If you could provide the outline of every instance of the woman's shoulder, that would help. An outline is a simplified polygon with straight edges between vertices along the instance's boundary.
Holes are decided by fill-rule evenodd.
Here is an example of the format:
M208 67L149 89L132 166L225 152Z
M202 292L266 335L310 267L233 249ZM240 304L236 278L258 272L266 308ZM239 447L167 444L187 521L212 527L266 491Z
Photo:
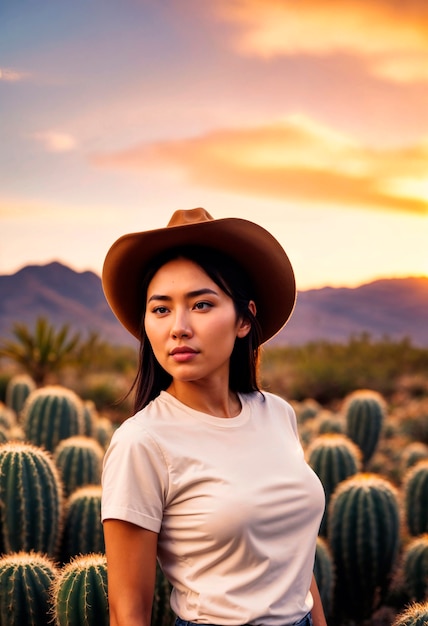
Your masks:
M241 394L241 398L248 403L254 405L260 405L260 407L266 406L269 410L270 408L277 407L292 413L294 412L292 407L290 403L285 399L278 395L271 392L266 391L262 390L262 391L245 394Z

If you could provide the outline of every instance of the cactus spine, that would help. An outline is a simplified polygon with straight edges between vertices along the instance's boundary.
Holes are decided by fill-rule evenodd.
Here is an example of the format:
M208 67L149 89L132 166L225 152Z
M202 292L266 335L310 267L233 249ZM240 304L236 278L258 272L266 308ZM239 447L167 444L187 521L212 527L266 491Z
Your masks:
M0 623L6 626L47 626L51 623L50 606L50 588L58 573L54 564L46 556L36 553L19 552L3 556L0 560Z
M404 611L397 616L392 625L393 626L427 626L428 622L428 602L423 603L415 603L410 606Z
M101 553L105 551L104 537L101 519L101 486L93 486L79 487L70 497L67 502L62 545L62 561L66 562L80 554Z
M34 550L54 557L60 535L62 518L62 488L55 464L47 452L33 445L19 442L9 442L0 446L0 509L0 553L27 551Z
M54 460L61 474L66 496L70 495L76 488L89 484L99 484L101 477L101 468L104 451L100 445L94 438L81 435L62 440L54 451Z
M404 505L406 521L409 533L413 536L421 535L428 532L428 461L422 460L408 470L404 478L403 487L405 503Z
M5 401L6 405L14 411L17 417L19 416L24 406L27 397L36 389L36 385L33 379L27 375L24 374L13 376L9 381L6 388L6 396Z
M83 408L82 402L74 392L58 385L59 386L47 386L36 390L29 395L23 410L24 429L27 439L32 443L53 452L60 441L75 435L83 434L84 429Z
M349 395L345 402L345 410L346 428L345 433L361 450L363 454L363 462L365 467L372 456L378 443L385 413L385 404L383 398L376 392L369 390L359 390Z
M355 619L368 617L383 598L390 580L393 565L398 554L400 525L398 497L396 490L390 482L374 474L358 474L349 478L339 485L330 502L328 534L329 542L336 568L335 604L338 613Z
M346 436L338 434L325 434L316 438L308 448L306 456L309 464L319 477L323 485L326 498L326 512L332 495L339 483L360 471L361 467L361 453L358 447L349 439ZM327 528L328 518L325 512L320 527L320 534L324 537L327 533Z
M53 592L53 601L56 626L109 626L109 617L107 591L107 566L105 556L100 554L91 554L78 557L65 566L56 580Z

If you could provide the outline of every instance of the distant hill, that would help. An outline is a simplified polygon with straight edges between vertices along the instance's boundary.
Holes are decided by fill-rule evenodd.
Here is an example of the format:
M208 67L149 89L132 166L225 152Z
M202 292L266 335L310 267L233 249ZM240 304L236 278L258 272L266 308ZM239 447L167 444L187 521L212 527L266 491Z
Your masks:
M354 288L326 288L302 291L298 295L295 312L284 330L271 341L272 345L300 344L319 339L344 343L351 336L367 332L374 340L387 336L394 341L408 336L414 345L428 347L428 277L411 277L399 279L382 279ZM0 338L12 338L12 327L15 322L26 323L31 329L37 317L44 316L57 327L67 322L74 331L80 331L84 337L90 331L96 331L110 343L136 345L136 341L123 329L110 310L103 295L100 277L92 272L77 272L56 262L42 266L27 266L14 274L0 276Z

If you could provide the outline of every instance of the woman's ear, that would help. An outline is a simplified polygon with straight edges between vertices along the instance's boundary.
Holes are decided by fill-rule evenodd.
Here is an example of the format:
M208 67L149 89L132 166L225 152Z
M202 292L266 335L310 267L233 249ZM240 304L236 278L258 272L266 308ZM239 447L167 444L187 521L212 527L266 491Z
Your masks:
M246 336L251 330L252 323L249 317L243 317L240 321L237 333L237 337L242 338ZM256 306L254 301L250 300L248 307L249 310L254 317L256 314Z

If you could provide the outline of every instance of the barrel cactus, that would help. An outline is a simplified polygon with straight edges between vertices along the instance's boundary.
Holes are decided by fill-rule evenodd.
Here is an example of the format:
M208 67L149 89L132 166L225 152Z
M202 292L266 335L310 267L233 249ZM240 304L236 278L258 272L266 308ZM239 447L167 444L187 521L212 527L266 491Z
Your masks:
M0 446L0 527L0 553L24 551L34 551L44 553L51 557L55 556L61 532L63 504L62 499L62 487L56 466L48 452L36 446L19 442L9 442Z
M428 460L422 460L409 469L404 478L403 485L404 501L405 517L408 530L411 536L415 536L428 533Z
M400 458L401 464L404 472L405 472L412 467L417 463L422 460L428 460L428 446L422 442L412 442L405 447L402 451Z
M428 533L412 540L406 547L403 552L402 559L399 570L399 579L408 599L412 601L423 601L428 600Z
M316 438L309 446L307 450L306 455L309 464L319 477L323 485L326 498L326 512L332 495L339 484L343 481L361 470L361 453L359 449L350 439L343 435L337 434L324 434ZM325 512L320 527L320 534L324 537L327 533L328 516Z
M376 609L378 604L385 596L391 578L393 567L399 551L400 531L400 521L398 495L393 485L387 480L375 474L357 474L340 483L331 500L329 510L328 538L336 569L335 607L338 614L356 619L366 619Z
M89 437L94 436L95 430L95 424L98 416L94 402L89 400L83 401L83 407L84 429L83 434Z
M48 626L51 622L50 589L58 574L58 570L52 561L44 555L33 552L19 552L6 555L0 558L0 623L5 626Z
M76 488L89 484L100 484L101 476L102 463L104 451L100 444L93 438L82 435L68 438L61 441L55 450L54 455L54 459L57 466L60 471L66 495L70 495Z
M71 436L83 434L84 430L83 405L79 397L72 391L59 385L53 385L40 388L31 393L28 397L23 410L23 420L25 433L28 440L35 445L43 447L52 453L61 441Z
M334 585L334 569L333 560L326 540L321 537L317 537L316 550L314 569L314 575L316 580L325 614L329 615L331 611Z
M359 390L349 395L345 400L344 409L346 425L345 433L361 450L363 454L363 462L365 467L371 458L377 446L379 439L385 414L386 406L382 397L379 393L369 390Z
M0 427L4 430L9 430L17 425L16 414L11 408L7 407L4 403L0 402Z
M66 562L80 554L103 553L105 549L103 529L101 521L101 486L92 485L77 489L69 498L66 505L66 510L61 553L62 562Z
M428 602L423 603L414 603L408 607L402 612L397 616L392 625L393 626L427 626L428 622Z
M65 566L57 577L52 594L53 598L54 616L56 626L109 626L109 618L107 588L107 568L106 557L101 554L91 554L77 557Z
M36 389L36 385L33 379L29 375L23 374L12 376L6 387L6 398L5 396L6 405L13 410L18 418L23 408L27 397Z
M112 422L106 417L98 417L95 422L94 431L94 436L103 448L105 450L107 449L113 435L114 429Z

